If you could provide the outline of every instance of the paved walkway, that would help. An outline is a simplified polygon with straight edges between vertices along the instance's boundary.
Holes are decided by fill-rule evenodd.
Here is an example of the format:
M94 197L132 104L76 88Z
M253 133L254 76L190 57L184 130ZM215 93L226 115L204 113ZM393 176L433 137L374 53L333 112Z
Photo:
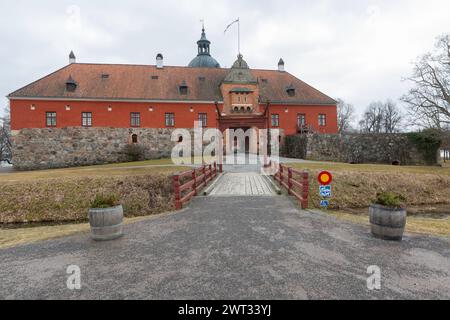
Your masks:
M450 299L450 239L408 235L402 243L380 241L371 236L367 227L341 222L324 215L301 212L288 198L280 196L260 197L201 197L194 199L190 207L182 212L159 216L125 227L125 237L116 241L103 243L94 242L85 234L0 251L0 299L381 299ZM380 266L382 273L382 291L369 291L366 286L367 268L371 265ZM66 288L67 277L66 270L69 265L78 265L81 269L82 290L72 292Z
M257 173L225 173L220 179L217 184L215 188L211 191L210 196L271 196L271 195L275 196L276 192L274 191L272 186L267 178Z

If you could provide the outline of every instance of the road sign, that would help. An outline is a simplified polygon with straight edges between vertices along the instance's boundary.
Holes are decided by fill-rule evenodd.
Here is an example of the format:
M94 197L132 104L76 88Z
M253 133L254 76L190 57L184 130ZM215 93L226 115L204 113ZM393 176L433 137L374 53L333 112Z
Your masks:
M330 185L326 186L320 186L320 197L327 198L331 198L332 196L332 190Z
M329 201L327 200L321 200L320 205L322 208L328 208L329 206Z
M332 181L332 177L331 173L330 173L326 171L322 171L319 175L318 178L318 182L319 180L320 185L325 186L330 185Z

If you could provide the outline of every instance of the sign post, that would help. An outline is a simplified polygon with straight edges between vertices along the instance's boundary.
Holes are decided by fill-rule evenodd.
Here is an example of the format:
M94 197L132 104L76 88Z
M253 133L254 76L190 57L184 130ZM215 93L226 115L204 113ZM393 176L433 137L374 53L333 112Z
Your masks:
M321 199L320 204L321 208L328 209L330 204L328 199L332 197L332 190L331 183L333 180L332 174L330 172L326 171L322 171L318 176L318 180L320 185L319 190L319 195Z

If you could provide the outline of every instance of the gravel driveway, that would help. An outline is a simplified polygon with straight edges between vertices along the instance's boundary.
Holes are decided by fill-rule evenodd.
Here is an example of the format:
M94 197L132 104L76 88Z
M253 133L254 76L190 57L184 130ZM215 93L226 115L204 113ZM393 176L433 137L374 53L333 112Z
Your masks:
M402 243L380 241L371 237L367 227L345 223L323 215L299 211L289 199L281 196L261 197L197 197L189 208L177 213L155 217L145 221L126 226L126 237L113 242L95 243L85 234L0 251L0 298L5 299L379 299L450 298L450 239L408 235ZM366 288L367 268L372 265L380 266L382 274L381 291L371 291ZM78 265L81 269L82 289L75 292L66 287L68 265Z

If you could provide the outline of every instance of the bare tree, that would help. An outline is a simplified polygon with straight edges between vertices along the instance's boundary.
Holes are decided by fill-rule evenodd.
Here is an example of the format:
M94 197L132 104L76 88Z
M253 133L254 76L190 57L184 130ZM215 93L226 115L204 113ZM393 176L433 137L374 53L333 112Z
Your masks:
M10 109L8 105L3 112L5 113L4 117L0 118L0 161L6 161L10 162L12 153L11 152L10 126Z
M359 123L360 127L360 131L366 133L392 133L400 131L400 127L402 118L402 115L395 102L388 100L384 103L380 101L371 103L368 107L363 115L362 119Z
M434 52L429 53L419 58L415 64L413 75L407 79L413 83L413 87L402 99L409 107L409 114L413 124L421 126L442 129L450 125L450 34L440 36L436 44Z
M383 122L384 132L387 133L394 133L399 131L400 129L401 122L402 118L402 115L397 106L395 102L391 100L387 100L385 104L384 103Z
M382 132L383 126L383 120L384 106L382 102L372 102L367 108L363 115L362 119L359 123L361 132L366 133L378 133Z
M338 116L338 125L339 133L348 132L351 128L351 123L353 119L354 113L354 109L353 105L347 103L341 99L338 99L337 102L338 102L337 106Z

